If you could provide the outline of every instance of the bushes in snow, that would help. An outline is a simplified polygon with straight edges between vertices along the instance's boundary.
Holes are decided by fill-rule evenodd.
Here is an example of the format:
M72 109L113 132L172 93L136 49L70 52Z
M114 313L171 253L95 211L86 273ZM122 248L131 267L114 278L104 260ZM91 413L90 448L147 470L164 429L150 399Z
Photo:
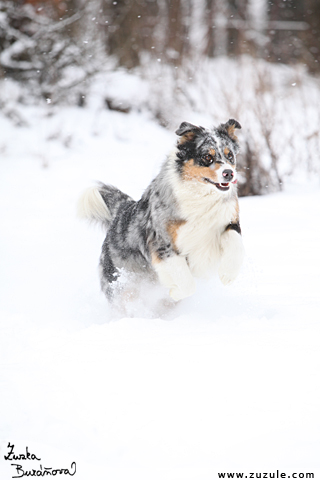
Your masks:
M184 120L206 125L215 125L234 116L242 125L241 139L242 151L239 160L241 177L239 194L252 195L280 189L283 181L297 165L304 165L306 170L318 171L320 143L319 133L320 115L316 107L320 102L320 95L316 78L312 78L300 67L277 66L251 56L238 56L233 59L214 55L221 52L236 54L243 52L241 46L250 44L241 26L236 36L238 43L223 44L231 34L231 26L227 38L222 19L227 3L222 1L140 0L117 2L106 0L68 0L62 4L68 6L63 13L24 3L0 0L0 76L19 82L19 101L30 103L43 99L52 104L70 104L84 106L86 97L97 108L109 108L123 113L136 109L150 112L159 123L173 130ZM11 100L6 95L0 92L0 109L18 125L26 124ZM251 15L246 11L240 11L242 20L234 25L244 25ZM252 37L251 47L245 50L252 52L256 37ZM54 4L45 1L43 5Z
M310 76L301 66L293 67L272 64L246 56L232 60L227 58L207 59L195 64L191 62L186 63L180 68L170 67L166 65L148 63L143 66L141 74L149 86L148 105L154 115L163 124L173 129L182 121L187 120L194 123L217 124L232 117L240 121L243 128L239 135L242 148L239 160L241 177L240 186L240 195L255 195L280 190L286 177L299 167L305 171L320 172L319 163L320 137L319 133L320 115L318 107L320 100L319 80Z
M17 2L11 1L0 1L0 62L2 76L16 80L28 88L28 93L33 99L41 97L50 101L56 101L69 95L74 95L75 91L79 90L78 86L85 81L98 70L96 62L99 51L99 40L92 22L87 19L93 17L97 6L96 2L85 4L74 13L68 12L60 18L55 15L49 15L50 10L45 10L41 7L37 8L30 4L21 5L17 7Z

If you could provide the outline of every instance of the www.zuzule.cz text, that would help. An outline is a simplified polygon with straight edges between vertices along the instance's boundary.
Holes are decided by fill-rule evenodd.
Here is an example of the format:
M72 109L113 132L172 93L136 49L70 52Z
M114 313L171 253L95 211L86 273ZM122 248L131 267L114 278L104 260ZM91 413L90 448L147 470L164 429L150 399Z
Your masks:
M230 473L218 473L218 478L221 479L291 479L289 478L298 479L314 479L314 473L305 473L299 472L301 473L294 472L290 474L287 474L278 470L275 472L269 472L259 473L255 472L247 473L234 473L236 472Z
M65 475L74 476L76 473L76 462L72 462L70 468L62 468L44 467L40 464L35 468L26 467L22 462L29 461L41 461L40 456L30 452L28 446L23 453L16 453L14 449L15 445L8 442L8 453L4 456L4 460L9 461L21 462L19 463L11 463L11 465L14 469L14 475L12 475L12 478L21 478L25 476L32 477L32 476L39 477L50 476Z

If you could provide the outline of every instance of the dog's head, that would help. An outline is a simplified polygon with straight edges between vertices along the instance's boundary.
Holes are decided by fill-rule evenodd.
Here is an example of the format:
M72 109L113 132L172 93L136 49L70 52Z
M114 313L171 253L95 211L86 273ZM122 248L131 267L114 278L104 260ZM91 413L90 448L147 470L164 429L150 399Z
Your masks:
M178 141L177 166L182 179L186 181L194 181L209 185L218 192L227 192L233 189L237 182L236 169L236 155L239 151L239 147L238 140L235 134L235 129L241 129L241 125L235 119L230 119L228 122L210 130L184 122L180 126L176 133L180 137Z

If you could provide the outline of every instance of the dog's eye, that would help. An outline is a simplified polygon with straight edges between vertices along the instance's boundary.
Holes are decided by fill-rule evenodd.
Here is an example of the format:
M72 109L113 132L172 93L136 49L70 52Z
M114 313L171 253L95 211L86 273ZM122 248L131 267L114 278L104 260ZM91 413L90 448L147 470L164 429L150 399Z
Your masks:
M234 160L234 156L232 152L230 150L226 156L228 160L232 161Z
M207 154L203 157L202 158L202 163L204 166L208 166L213 163L214 159L214 158L211 154Z

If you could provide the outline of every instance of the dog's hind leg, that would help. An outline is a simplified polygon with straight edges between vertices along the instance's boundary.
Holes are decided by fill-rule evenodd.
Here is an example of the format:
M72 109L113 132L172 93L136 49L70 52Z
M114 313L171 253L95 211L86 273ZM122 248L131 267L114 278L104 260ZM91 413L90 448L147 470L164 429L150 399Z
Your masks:
M159 259L155 254L152 259L153 266L158 276L160 283L169 289L169 293L172 298L177 301L192 295L195 291L196 287L195 281L190 270L185 257L176 254L164 259Z
M101 254L99 267L100 271L100 277L101 289L108 299L112 301L114 294L114 290L115 284L119 277L119 273L114 264L112 260L107 241L103 245Z

